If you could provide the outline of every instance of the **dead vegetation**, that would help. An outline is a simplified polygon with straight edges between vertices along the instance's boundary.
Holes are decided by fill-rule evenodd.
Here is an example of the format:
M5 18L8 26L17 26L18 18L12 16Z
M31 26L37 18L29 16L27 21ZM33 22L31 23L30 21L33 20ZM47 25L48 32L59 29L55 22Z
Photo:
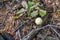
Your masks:
M59 1L53 0L54 1L50 0L50 1L45 0L45 2L42 0L38 1L40 0L35 1L37 0L28 0L30 1L25 0L24 2L28 3L26 4L23 3L25 6L21 5L22 4L23 0L2 0L4 1L0 1L0 33L4 35L6 33L8 33L12 36L14 36L10 39L8 40L60 40L60 30L59 32L60 28L60 1L58 0ZM35 20L37 18L40 17L43 19L43 23L40 25L36 25ZM40 10L42 9L44 13L39 15L39 13L38 15L39 11ZM32 14L33 12L34 14L34 11L38 11L38 13L36 15ZM46 10L47 14L46 15L44 14ZM26 5L29 4L28 7L28 9ZM30 5L32 9L30 11ZM27 2L31 1L30 4ZM28 13L32 13L30 14ZM9 38L8 36L7 38ZM36 6L37 5L39 6ZM13 38L15 39L12 39Z

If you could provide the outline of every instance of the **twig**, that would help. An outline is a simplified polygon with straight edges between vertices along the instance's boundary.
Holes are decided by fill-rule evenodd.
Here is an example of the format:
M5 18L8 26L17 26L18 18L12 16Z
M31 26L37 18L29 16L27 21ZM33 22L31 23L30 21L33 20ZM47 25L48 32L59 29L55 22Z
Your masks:
M40 28L34 29L32 31L22 38L22 40L29 40L35 37L33 36L37 36L36 35L39 31L40 30L45 28L49 26L47 25L45 26Z
M26 21L22 24L17 27L14 32L15 32L20 29L21 30L25 27L23 26L27 24L29 20L28 20Z
M54 28L60 29L60 27L55 25L49 25L50 28L50 26Z
M52 27L49 27L57 34L60 38L60 34Z
M40 28L34 29L32 31L22 38L22 40L29 40L33 38L35 37L33 36L37 36L36 35L39 31L39 30L43 29L47 27L51 27L56 25L48 25L50 24L47 25ZM56 29L51 29L55 31L53 32L56 32L56 34L58 34L60 38L60 34L59 34L54 30Z
M17 37L18 35L19 40L21 40L21 37L19 29L16 33Z

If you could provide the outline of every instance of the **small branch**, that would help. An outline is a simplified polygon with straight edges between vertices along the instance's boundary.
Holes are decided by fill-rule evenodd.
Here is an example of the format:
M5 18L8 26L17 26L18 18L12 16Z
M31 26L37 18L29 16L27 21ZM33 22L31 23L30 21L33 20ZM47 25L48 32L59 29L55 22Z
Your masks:
M52 27L49 27L57 34L60 38L60 34Z
M24 40L29 40L35 37L36 35L39 31L40 30L45 28L49 26L47 25L45 26L40 28L34 29L21 39Z
M51 27L56 25L48 25L50 24L47 25L40 28L34 29L32 31L22 38L22 40L28 40L34 38L35 35L36 37L36 35L39 31L39 30L43 29L47 27ZM60 38L60 34L57 32L56 31L53 27L52 30L54 30L54 31Z
M15 32L20 29L21 31L23 29L25 24L28 23L29 20L26 21L22 24L17 27L14 32Z

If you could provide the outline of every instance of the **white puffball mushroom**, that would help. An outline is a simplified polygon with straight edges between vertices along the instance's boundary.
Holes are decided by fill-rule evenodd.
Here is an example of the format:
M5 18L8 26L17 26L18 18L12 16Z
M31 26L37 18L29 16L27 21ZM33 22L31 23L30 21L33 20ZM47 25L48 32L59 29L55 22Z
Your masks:
M38 25L41 25L43 21L40 17L39 17L35 19L35 23Z

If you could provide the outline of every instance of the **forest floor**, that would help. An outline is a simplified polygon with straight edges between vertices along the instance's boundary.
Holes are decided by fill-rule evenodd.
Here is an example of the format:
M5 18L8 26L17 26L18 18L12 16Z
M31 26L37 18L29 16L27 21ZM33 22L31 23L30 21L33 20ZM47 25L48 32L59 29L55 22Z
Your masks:
M29 16L29 14L27 14L28 13L28 8L27 11L25 11L26 10L25 8L27 8L27 6L24 8L24 7L22 7L20 8L21 5L21 2L20 1L15 1L14 0L10 2L10 1L7 1L6 3L5 2L3 4L1 3L1 5L0 5L0 33L5 33L6 32L14 36L15 40L19 40L20 39L20 40L28 40L31 39L31 40L60 40L60 5L57 7L57 10L54 10L52 11L52 9L50 8L51 10L50 11L52 11L51 13L49 13L49 15L43 17L41 17L41 15L39 16L38 14L36 17L35 15L31 14L34 15L32 16L33 17ZM40 25L38 25L35 23L35 19L39 17L43 19L43 24ZM36 10L36 11L41 9L31 9L30 11L35 11ZM33 30L41 28L40 30L35 32ZM18 11L21 10L22 8L25 9L25 10L22 10L22 13L20 13L21 11L19 12ZM24 22L26 22L27 21L27 23L25 25ZM18 28L18 30L16 32L14 32ZM24 38L25 36L27 36L27 38ZM44 26L49 25L47 27ZM51 5L48 6L49 7L50 6L51 7ZM17 11L18 13L16 13ZM35 16L34 18L33 16ZM38 1L37 4L38 4ZM29 38L28 38L29 35ZM42 28L42 27L44 27ZM40 1L41 2L41 1ZM42 3L43 4L43 3ZM25 5L25 4L24 5ZM34 4L35 5L35 4ZM37 8L37 7L36 7ZM42 7L43 8L43 7ZM43 9L42 9L43 10ZM45 10L45 9L44 10ZM46 10L47 11L47 10ZM43 11L44 12L44 11ZM31 12L30 13L31 13ZM43 15L43 14L42 14ZM21 25L22 25L22 26ZM21 27L20 26L21 26ZM19 27L20 27L20 28ZM33 32L32 32L33 31ZM37 33L36 32L37 32ZM35 33L36 33L36 34ZM19 36L20 35L20 36Z

